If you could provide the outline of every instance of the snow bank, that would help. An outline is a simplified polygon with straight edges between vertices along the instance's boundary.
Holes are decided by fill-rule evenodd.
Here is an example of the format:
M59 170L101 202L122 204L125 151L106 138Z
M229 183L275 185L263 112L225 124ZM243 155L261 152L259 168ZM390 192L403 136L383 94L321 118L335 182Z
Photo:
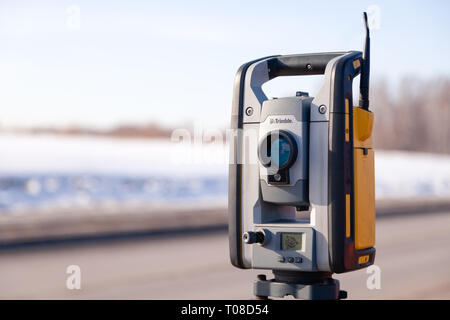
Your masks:
M212 202L226 205L227 191L228 150L226 146L210 144L190 145L175 143L165 140L116 139L112 138L56 136L48 135L24 135L0 134L0 149L2 153L0 160L0 211L9 212L24 208L89 206L101 204L134 203L144 204L185 203L198 204ZM376 151L376 194L378 199L422 197L450 197L450 156L419 153Z

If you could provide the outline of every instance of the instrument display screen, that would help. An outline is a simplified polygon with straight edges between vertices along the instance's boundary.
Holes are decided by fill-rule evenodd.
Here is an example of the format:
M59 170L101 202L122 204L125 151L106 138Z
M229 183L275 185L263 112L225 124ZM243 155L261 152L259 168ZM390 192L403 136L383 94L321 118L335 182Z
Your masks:
M301 233L281 233L281 250L302 250L302 242L303 234Z

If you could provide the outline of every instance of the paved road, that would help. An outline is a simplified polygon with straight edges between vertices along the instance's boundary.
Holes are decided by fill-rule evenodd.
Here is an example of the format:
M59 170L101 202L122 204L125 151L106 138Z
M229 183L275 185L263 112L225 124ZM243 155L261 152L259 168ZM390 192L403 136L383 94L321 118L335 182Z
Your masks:
M0 299L80 299L244 299L252 297L252 281L260 271L234 269L228 262L228 248L226 232L222 231L185 235L177 235L84 244L57 245L0 250ZM349 298L358 299L412 299L450 299L450 212L393 217L383 217L377 221L377 254L376 263L381 269L381 290L368 290L366 286L367 275L365 270L337 276L341 281L341 287L349 292ZM82 290L66 290L66 266L74 264L80 266L82 271Z

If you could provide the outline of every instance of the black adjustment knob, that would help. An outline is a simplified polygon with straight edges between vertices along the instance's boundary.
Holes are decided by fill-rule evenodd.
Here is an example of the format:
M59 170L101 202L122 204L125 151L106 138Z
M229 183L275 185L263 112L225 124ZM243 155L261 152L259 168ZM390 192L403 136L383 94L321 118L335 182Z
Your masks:
M248 231L243 234L243 239L245 243L250 244L258 243L261 244L264 242L265 237L264 233L259 231L257 232Z
M257 274L257 279L261 281L266 281L267 279L265 274L259 274L258 276Z
M340 290L338 295L338 299L347 299L348 295L347 292L348 291Z
M308 92L298 91L296 93L297 98L298 97L309 97L309 93Z

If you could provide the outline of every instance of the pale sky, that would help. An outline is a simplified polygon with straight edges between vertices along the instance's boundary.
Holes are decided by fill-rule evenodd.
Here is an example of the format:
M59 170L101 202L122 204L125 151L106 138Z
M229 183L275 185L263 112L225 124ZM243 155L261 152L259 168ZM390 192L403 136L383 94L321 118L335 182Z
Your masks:
M450 32L449 1L343 1L195 1L47 1L11 1L1 0L0 8L0 126L83 125L105 128L122 123L139 123L155 122L172 126L200 120L208 125L227 126L229 122L234 75L241 63L266 55L348 50L362 50L363 36L362 12L370 7L374 24L372 32L372 81L381 80L394 83L403 77L411 75L423 78L438 76L450 76L450 63L448 59ZM276 79L265 87L270 95L279 96L294 95L296 90L315 91L320 83L320 77L311 79Z

